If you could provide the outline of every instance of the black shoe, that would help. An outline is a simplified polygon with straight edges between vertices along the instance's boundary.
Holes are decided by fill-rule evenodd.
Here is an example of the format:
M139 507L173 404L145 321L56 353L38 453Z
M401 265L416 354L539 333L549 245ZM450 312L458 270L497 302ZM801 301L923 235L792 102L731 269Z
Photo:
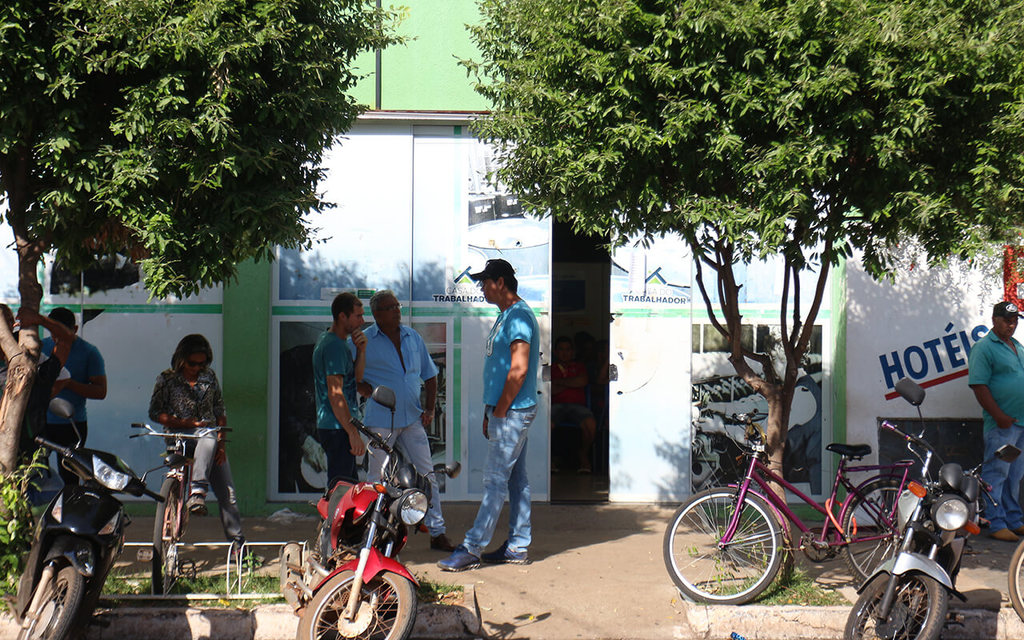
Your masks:
M484 553L480 556L482 561L489 564L508 564L525 565L530 564L527 551L513 551L508 548L508 541L506 540L499 548L493 551Z
M208 511L205 500L205 495L198 493L192 493L186 502L185 506L190 513L194 515L201 516L207 515Z
M430 542L430 549L447 552L453 552L456 547L445 534L439 534L441 535L431 537Z

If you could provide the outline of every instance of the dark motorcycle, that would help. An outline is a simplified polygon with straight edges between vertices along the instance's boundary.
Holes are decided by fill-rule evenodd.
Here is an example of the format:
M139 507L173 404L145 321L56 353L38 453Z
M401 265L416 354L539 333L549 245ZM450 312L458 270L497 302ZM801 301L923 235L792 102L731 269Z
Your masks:
M351 638L385 640L404 640L412 631L417 611L416 580L397 558L407 541L410 529L420 526L427 513L432 488L429 478L419 474L398 450L393 449L374 432L353 421L372 446L387 454L380 482L338 483L318 501L317 509L322 519L315 538L307 548L293 541L283 548L281 556L281 588L286 599L300 617L297 640ZM391 410L393 423L395 400L394 391L385 387L376 387L372 399ZM454 478L459 474L460 464L436 465L432 475Z
M73 486L65 485L39 518L27 563L20 579L14 613L20 625L18 640L63 640L72 629L83 629L96 606L107 575L123 545L125 529L130 521L115 493L150 497L160 501L160 496L146 488L144 477L140 478L114 454L82 447L80 437L76 446L66 447L37 437L35 442L57 453L59 464L76 474L83 482ZM57 415L72 420L73 408L66 400L54 398L49 409ZM176 460L170 459L167 464L177 464Z
M965 601L966 597L954 588L968 536L979 534L978 517L980 502L985 486L980 477L981 464L967 472L957 463L942 463L933 447L919 436L902 433L886 421L881 426L905 439L909 450L921 459L923 465L921 482L910 482L898 501L901 541L897 554L879 566L858 590L860 594L847 621L844 638L848 640L876 639L895 640L937 640L946 620L950 593ZM925 396L924 389L905 378L896 385L897 392L918 409ZM1013 445L1004 445L994 453L998 459L1011 463L1021 452ZM940 465L937 478L933 479L929 470L933 461Z

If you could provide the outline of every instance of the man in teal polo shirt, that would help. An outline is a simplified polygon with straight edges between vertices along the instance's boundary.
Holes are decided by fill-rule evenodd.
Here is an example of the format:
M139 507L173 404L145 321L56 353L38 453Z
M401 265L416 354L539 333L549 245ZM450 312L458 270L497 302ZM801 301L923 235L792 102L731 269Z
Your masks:
M1016 329L1020 313L1018 308L1013 302L999 302L993 309L992 330L972 347L969 357L969 384L983 410L985 437L985 465L982 471L982 479L992 487L992 496L998 504L988 506L986 512L991 527L989 536L1000 541L1017 542L1024 533L1024 517L1019 501L1019 487L1024 475L1024 455L1011 464L993 458L994 452L1003 444L1012 444L1024 450L1024 347L1012 337Z
M363 323L363 304L353 293L344 292L335 297L331 307L333 321L331 327L318 338L313 354L314 387L317 415L318 437L327 457L329 491L338 480L357 482L356 458L364 454L366 448L357 429L351 421L359 418L357 400L356 383L363 375L365 367L365 352L366 338L360 329ZM353 358L346 342L351 337L358 354Z

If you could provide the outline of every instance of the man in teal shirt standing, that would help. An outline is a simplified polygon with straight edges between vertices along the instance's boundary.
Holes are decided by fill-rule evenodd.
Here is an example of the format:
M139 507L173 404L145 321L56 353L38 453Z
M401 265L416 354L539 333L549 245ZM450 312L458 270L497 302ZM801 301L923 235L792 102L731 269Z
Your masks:
M992 330L972 347L969 356L969 384L983 410L985 437L983 480L992 487L992 495L997 504L987 506L986 511L991 527L989 536L1000 541L1017 542L1024 533L1024 517L1019 501L1019 487L1024 475L1024 454L1011 464L993 458L995 451L1006 443L1024 449L1024 347L1012 337L1017 327L1019 316L1019 308L1013 302L1000 302L993 307Z
M500 309L485 345L483 434L488 440L488 451L483 473L484 494L473 526L467 533L463 543L437 565L444 571L460 571L477 567L481 561L494 564L528 564L527 548L531 541L531 498L526 466L527 432L537 412L537 374L539 359L539 327L532 310L517 294L518 283L511 265L503 259L488 260L483 270L470 276L481 288L487 301ZM509 498L509 537L498 549L487 553L482 552L491 539L503 506L506 490Z
M365 366L365 354L366 338L360 329L363 324L363 304L353 293L345 292L335 297L331 307L333 321L331 327L321 335L315 346L313 354L314 385L317 413L318 438L325 451L328 465L328 490L339 480L357 481L356 457L365 454L366 447L352 420L358 418L356 383L362 377ZM346 342L350 335L358 353L354 361Z

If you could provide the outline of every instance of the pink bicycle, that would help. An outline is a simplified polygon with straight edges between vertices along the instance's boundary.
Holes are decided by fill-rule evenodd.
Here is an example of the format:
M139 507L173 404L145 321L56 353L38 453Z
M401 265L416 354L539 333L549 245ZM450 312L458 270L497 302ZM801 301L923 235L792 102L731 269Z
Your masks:
M754 412L734 417L746 423L747 470L739 485L714 488L695 494L675 512L664 537L663 551L666 568L682 594L692 600L720 604L743 604L756 598L774 581L782 565L786 529L790 522L800 533L795 539L802 551L815 562L831 559L841 552L856 581L864 580L872 569L894 552L899 539L896 503L907 482L912 461L903 461L887 465L849 465L871 453L870 445L831 443L826 449L841 456L829 498L821 505L768 468L764 432L757 421L765 416ZM811 528L768 485L775 481L824 517L822 526ZM876 473L856 485L847 474L872 471ZM840 485L846 492L845 500L838 501Z

